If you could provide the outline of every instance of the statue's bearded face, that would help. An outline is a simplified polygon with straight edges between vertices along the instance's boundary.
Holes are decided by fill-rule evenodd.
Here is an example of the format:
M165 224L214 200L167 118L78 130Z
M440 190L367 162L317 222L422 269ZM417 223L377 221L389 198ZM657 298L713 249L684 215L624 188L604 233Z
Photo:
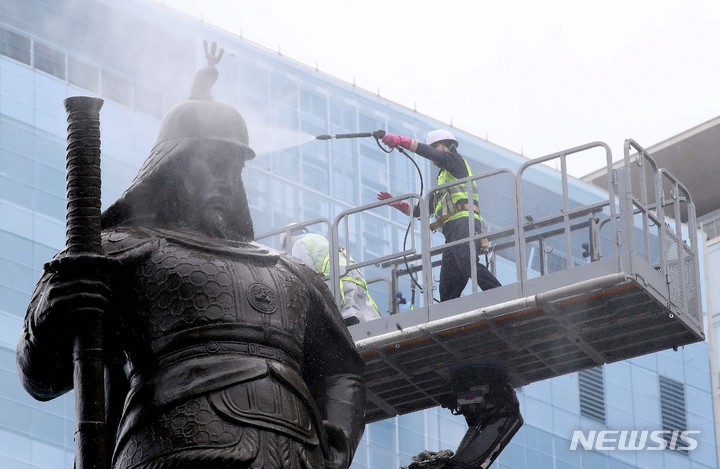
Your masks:
M194 228L209 235L221 238L242 239L243 227L248 221L247 200L241 176L244 163L242 158L212 155L204 155L191 158L187 165L187 173L184 179L186 191L190 198L189 209L195 213L188 214Z

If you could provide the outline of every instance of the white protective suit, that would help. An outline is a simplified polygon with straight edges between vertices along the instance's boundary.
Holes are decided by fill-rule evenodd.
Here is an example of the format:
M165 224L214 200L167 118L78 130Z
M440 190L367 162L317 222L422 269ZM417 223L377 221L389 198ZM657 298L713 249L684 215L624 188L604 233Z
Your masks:
M350 271L341 277L340 287L342 299L340 310L343 317L348 325L371 320L380 317L378 309L368 291L366 282L358 269ZM329 241L323 236L314 232L292 237L293 243L291 254L301 260L307 265L326 278L329 274ZM355 263L352 259L348 259L347 255L343 249L340 255L340 267Z

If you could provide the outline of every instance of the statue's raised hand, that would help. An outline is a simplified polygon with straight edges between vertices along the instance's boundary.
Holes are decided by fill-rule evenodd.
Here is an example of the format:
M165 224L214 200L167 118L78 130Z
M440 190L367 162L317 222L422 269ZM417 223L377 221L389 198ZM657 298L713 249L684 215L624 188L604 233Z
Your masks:
M217 44L214 42L209 50L207 41L203 41L204 53L208 62L206 66L197 72L192 85L190 99L193 100L213 100L211 93L211 89L218 77L218 72L214 66L221 60L224 53L224 49L217 49Z
M208 65L213 66L219 63L224 53L224 49L220 48L217 52L217 45L214 41L211 46L211 50L208 49L208 42L203 40L203 45L205 56L208 61Z

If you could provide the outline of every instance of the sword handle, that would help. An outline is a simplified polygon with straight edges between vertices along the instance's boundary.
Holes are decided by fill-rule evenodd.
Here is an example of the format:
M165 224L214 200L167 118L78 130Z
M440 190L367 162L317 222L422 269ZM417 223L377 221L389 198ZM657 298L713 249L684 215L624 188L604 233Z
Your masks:
M89 253L102 254L100 228L101 190L100 157L100 128L99 111L104 101L98 98L78 96L66 98L64 102L67 113L68 128L66 166L66 189L67 203L66 226L66 246L68 254Z

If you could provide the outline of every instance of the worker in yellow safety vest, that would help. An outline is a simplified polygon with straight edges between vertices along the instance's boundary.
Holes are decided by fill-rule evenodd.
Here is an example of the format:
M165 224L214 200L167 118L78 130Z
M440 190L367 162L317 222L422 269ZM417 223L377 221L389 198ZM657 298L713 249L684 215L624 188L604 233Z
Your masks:
M341 302L340 311L347 326L352 325L380 317L379 309L369 293L367 283L358 269L353 269L340 276L340 286ZM322 235L309 232L305 227L296 229L291 232L292 240L291 254L313 269L327 279L330 273L329 241ZM355 263L343 247L340 247L340 269Z
M432 230L441 229L447 244L470 237L468 218L472 209L474 219L475 233L482 233L483 219L480 214L478 195L473 180L473 201L469 200L466 183L433 192L430 201L435 221L430 225ZM383 143L392 148L401 147L411 151L431 161L440 169L437 180L438 186L471 176L472 172L467 162L457 151L458 141L449 131L440 129L429 132L425 144L407 137L388 133L383 138ZM460 243L443 251L439 287L441 301L458 298L471 278L470 247L468 243ZM483 291L502 285L480 260L476 256L475 260L477 268L477 284ZM407 202L399 201L390 205L408 215L419 216L418 207L413 211ZM477 240L476 254L486 247L487 240ZM387 192L380 192L377 199L382 200L393 197Z

